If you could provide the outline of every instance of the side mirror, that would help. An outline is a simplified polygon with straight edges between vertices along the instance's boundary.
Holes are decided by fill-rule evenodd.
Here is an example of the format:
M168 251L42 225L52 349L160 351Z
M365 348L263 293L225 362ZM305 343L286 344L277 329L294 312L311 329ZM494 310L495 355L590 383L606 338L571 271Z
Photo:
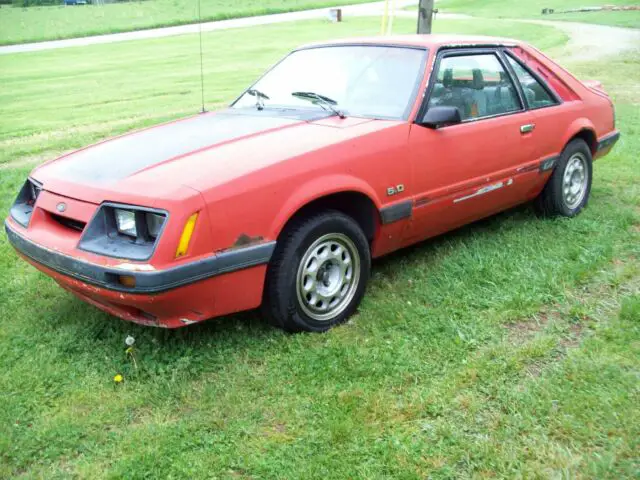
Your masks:
M419 124L428 128L435 129L445 126L457 124L462 121L459 109L457 107L447 106L436 106L428 109L419 123Z

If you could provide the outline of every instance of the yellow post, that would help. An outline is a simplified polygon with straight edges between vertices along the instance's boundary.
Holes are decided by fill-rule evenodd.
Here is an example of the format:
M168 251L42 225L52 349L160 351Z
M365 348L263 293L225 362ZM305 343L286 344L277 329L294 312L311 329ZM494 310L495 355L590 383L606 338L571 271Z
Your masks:
M390 36L393 32L393 22L395 17L396 11L396 0L391 0L391 13L388 20L387 31L387 32Z
M388 6L389 0L385 0L384 11L382 19L381 30L381 35L385 35L386 33L387 28L388 10Z

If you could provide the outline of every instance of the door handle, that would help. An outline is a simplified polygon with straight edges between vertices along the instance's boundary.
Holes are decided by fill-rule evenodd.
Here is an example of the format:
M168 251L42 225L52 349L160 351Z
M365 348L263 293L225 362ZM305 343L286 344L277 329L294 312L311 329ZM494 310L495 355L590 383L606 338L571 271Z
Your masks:
M525 124L520 127L520 132L523 134L532 132L535 128L535 124Z

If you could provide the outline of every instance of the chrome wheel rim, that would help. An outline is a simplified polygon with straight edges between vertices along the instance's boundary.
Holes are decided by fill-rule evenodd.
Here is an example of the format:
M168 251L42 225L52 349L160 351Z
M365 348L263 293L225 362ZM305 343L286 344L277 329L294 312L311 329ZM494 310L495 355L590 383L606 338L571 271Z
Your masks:
M583 200L586 193L588 181L588 175L587 162L585 156L581 153L576 153L568 160L563 176L563 198L566 206L570 209L575 209Z
M298 269L296 283L297 296L299 304L304 313L314 320L324 322L329 321L337 316L345 310L355 295L360 278L360 258L359 253L353 242L345 235L337 233L331 233L318 238L306 251L302 257Z

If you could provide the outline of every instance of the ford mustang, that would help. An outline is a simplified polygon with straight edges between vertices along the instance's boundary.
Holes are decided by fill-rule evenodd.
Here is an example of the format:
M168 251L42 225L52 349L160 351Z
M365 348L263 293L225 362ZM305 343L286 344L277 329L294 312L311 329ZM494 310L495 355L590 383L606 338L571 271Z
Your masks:
M530 45L514 40L485 37L417 35L339 41L305 46L288 54L223 111L205 113L113 138L54 159L34 169L21 188L4 224L9 241L22 257L79 298L115 316L141 324L172 328L258 307L273 324L289 331L324 331L346 320L357 310L370 275L371 259L526 202L532 202L542 215L574 217L587 205L593 177L592 162L608 153L618 139L612 102L598 81L580 81Z

